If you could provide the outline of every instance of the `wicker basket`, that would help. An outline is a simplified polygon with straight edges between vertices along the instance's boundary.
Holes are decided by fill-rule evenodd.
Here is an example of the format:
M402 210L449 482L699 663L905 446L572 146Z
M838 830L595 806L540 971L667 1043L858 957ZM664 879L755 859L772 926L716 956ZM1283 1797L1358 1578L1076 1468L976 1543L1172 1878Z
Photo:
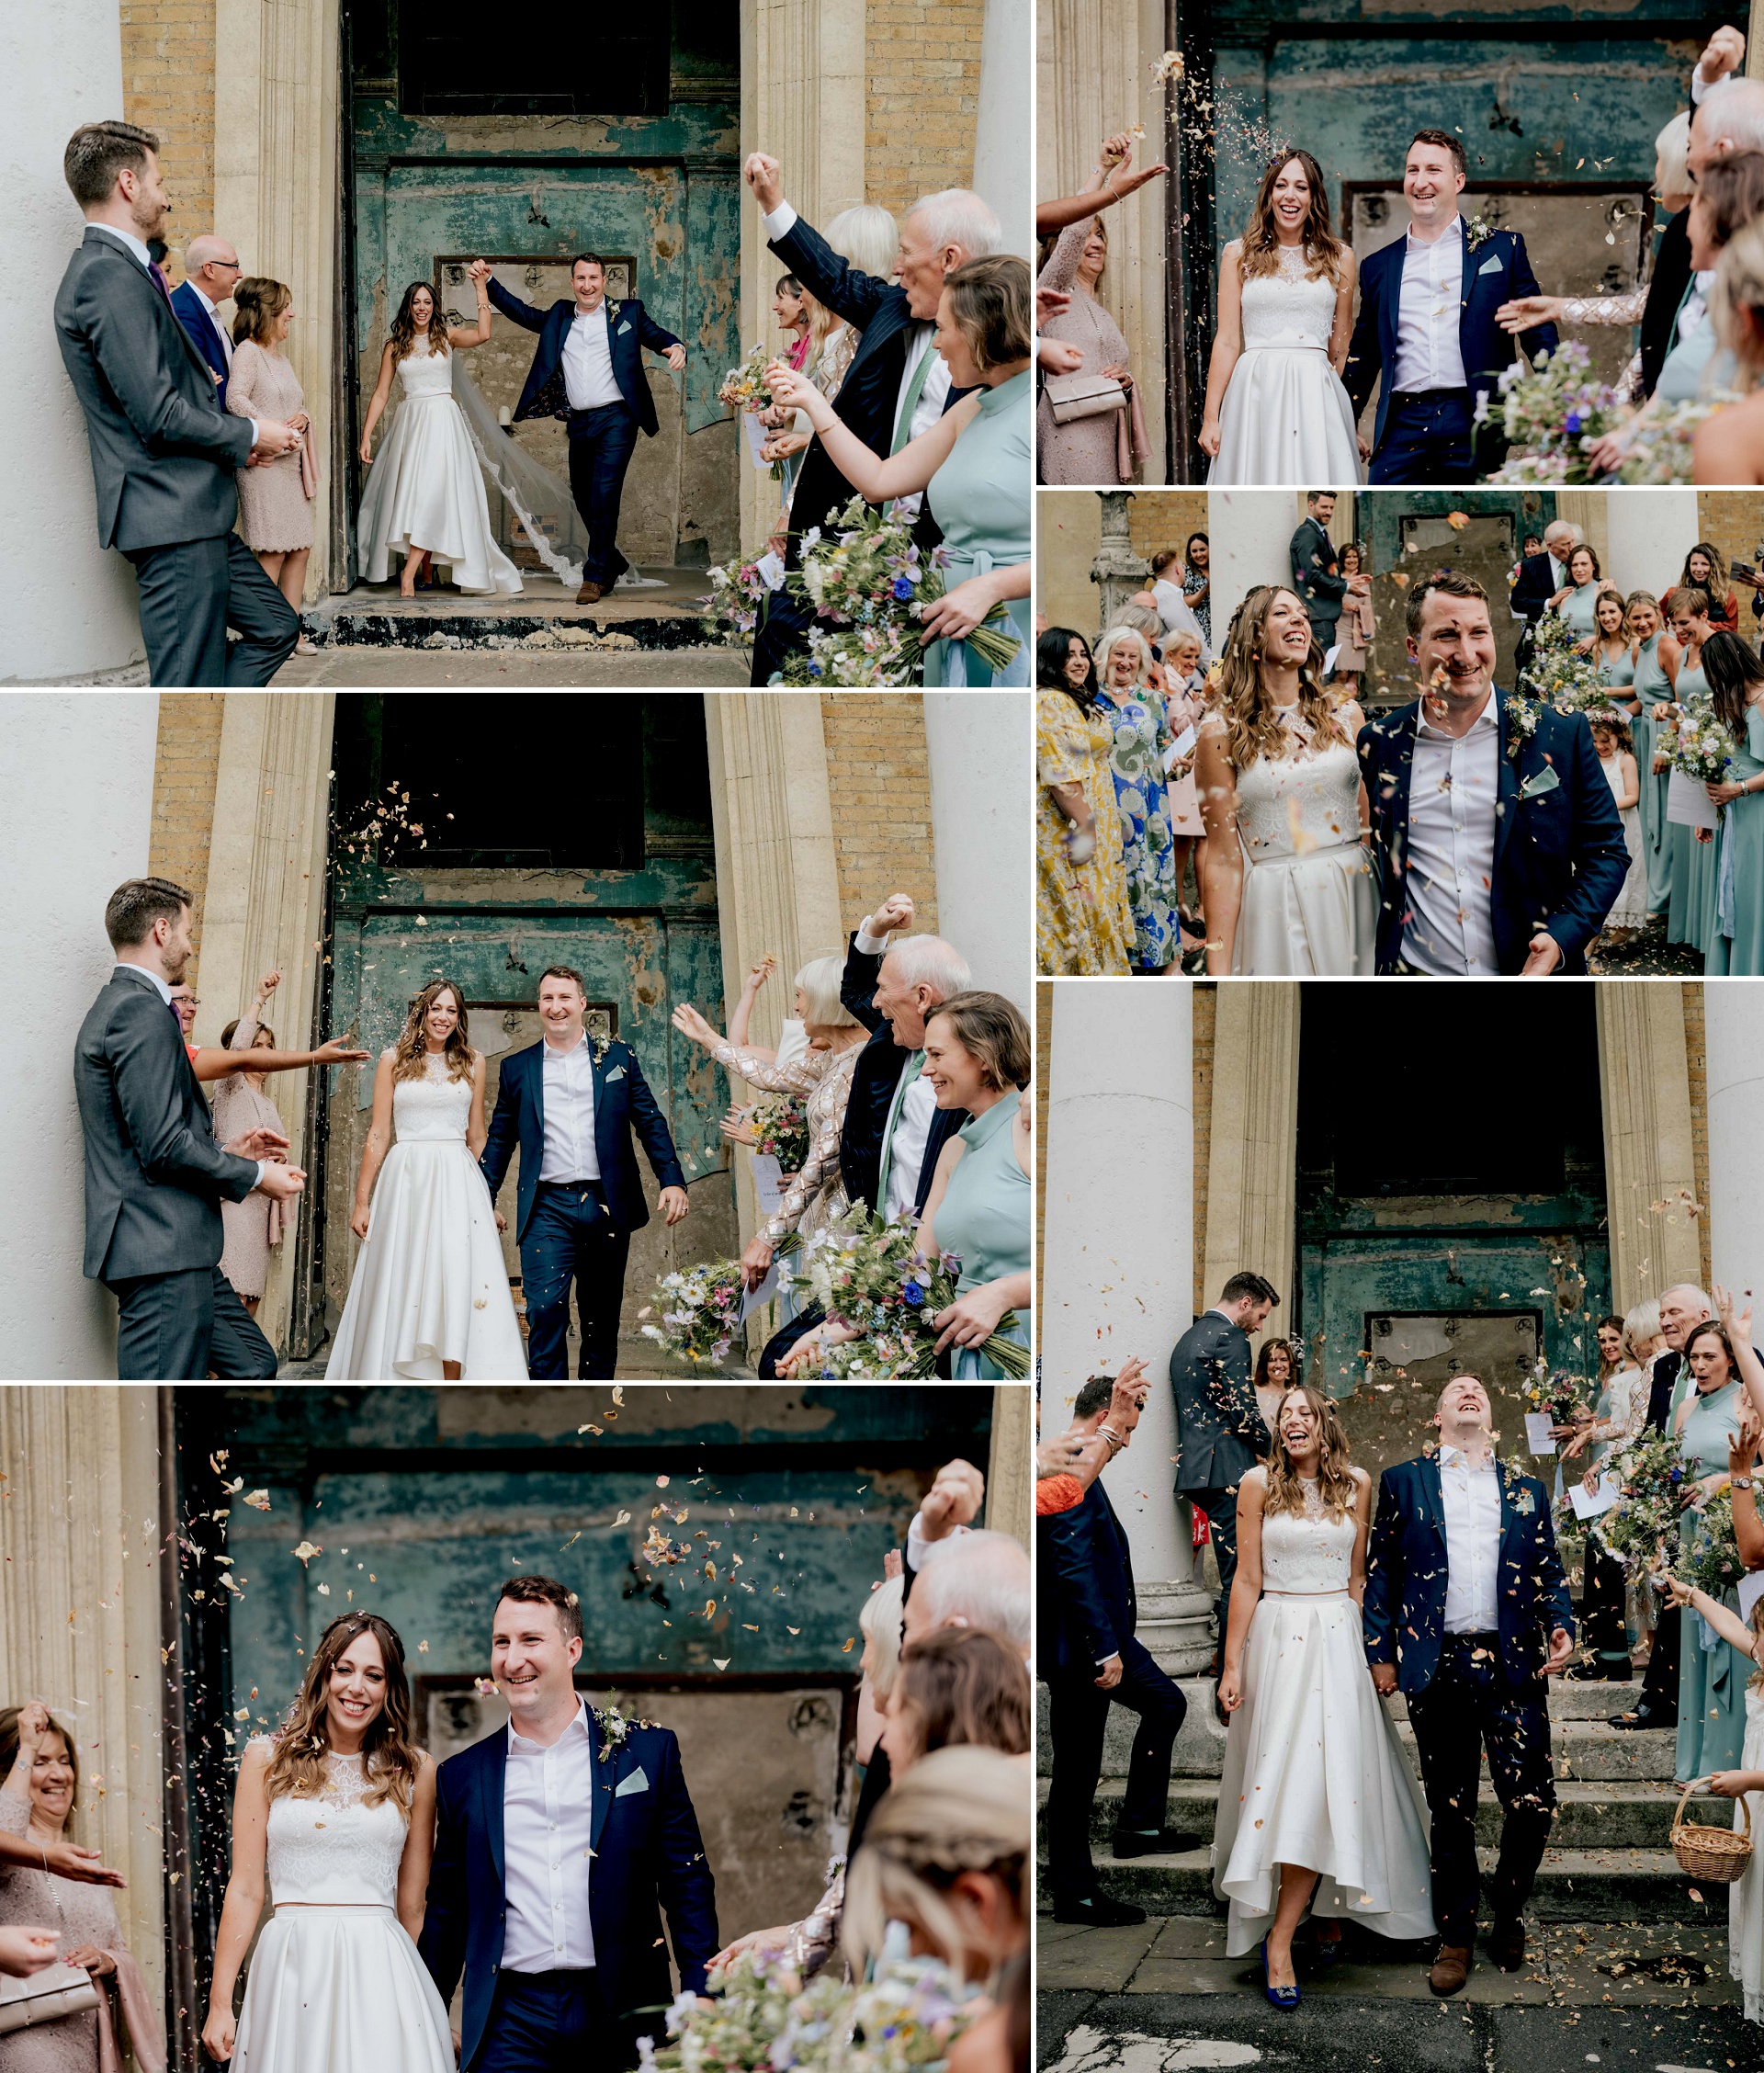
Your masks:
M1685 1805L1698 1782L1694 1779L1685 1786L1670 1832L1670 1842L1679 1864L1685 1874L1707 1882L1724 1884L1735 1883L1746 1874L1753 1851L1747 1795L1740 1795L1741 1827L1735 1829L1683 1821Z

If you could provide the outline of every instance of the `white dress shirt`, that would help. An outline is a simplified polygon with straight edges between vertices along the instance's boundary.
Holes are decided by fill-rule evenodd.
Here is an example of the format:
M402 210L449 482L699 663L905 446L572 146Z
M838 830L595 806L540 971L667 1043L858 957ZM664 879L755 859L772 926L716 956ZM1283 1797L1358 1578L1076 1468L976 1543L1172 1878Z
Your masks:
M1467 384L1460 341L1461 300L1465 254L1462 219L1454 216L1452 225L1430 244L1415 237L1412 225L1406 238L1398 312L1396 348L1391 385L1394 391L1411 392L1466 388Z
M612 368L607 306L605 298L591 314L576 309L563 346L562 363L568 402L572 409L584 410L623 402Z
M547 1042L543 1044L542 1080L544 1149L539 1179L544 1182L566 1184L601 1179L594 1132L594 1096L592 1053L585 1029L576 1045L566 1052Z
M209 316L211 324L222 346L225 364L231 369L233 354L232 339L218 319L217 307L191 279L188 284Z
M1495 1632L1498 1625L1497 1588L1501 1516L1500 1486L1491 1452L1478 1470L1472 1470L1459 1449L1447 1444L1441 1449L1440 1468L1448 1567L1443 1630L1448 1634Z
M1418 718L1410 776L1407 862L1408 918L1400 952L1405 962L1424 973L1492 977L1499 969L1492 924L1492 890L1498 820L1499 742L1498 704L1491 685L1481 712L1465 735L1455 739L1428 722L1424 699Z
M590 1913L592 1809L595 1782L595 1740L583 1704L579 1698L576 1717L549 1748L524 1739L509 1722L503 1792L504 1917L502 1969L526 1974L592 1968L596 1964Z
M888 1139L891 1145L888 1182L883 1213L886 1222L900 1222L912 1214L918 1194L918 1183L936 1108L935 1093L922 1070L901 1096ZM856 950L867 956L885 956L891 946L890 935L871 936L860 926L855 937ZM912 1070L914 1058L922 1058L922 1048L902 1059L901 1075Z

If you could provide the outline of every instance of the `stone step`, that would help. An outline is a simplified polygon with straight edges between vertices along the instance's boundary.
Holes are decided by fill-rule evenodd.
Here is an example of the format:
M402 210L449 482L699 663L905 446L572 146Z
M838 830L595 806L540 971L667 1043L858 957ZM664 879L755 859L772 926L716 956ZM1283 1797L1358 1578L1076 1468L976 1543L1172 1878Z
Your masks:
M502 599L469 597L449 590L421 591L413 599L402 599L396 585L358 584L347 594L325 598L303 613L305 630L322 645L459 651L672 650L703 645L707 639L698 602L710 588L703 570L642 571L662 579L658 588L614 591L594 606L582 606L548 574L526 573L523 596Z

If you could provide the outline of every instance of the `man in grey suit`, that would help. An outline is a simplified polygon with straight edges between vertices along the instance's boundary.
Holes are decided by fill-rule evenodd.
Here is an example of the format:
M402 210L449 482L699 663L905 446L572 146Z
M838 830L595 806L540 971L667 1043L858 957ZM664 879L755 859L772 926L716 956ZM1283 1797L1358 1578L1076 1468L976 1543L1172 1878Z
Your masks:
M284 423L229 415L219 402L213 374L181 323L147 250L168 213L153 133L121 122L98 122L77 130L65 150L63 176L87 220L82 244L69 260L53 311L62 358L85 417L95 480L99 542L123 552L138 572L141 621L153 685L258 686L267 685L300 639L300 617L233 529L237 514L236 468L293 450L301 436ZM228 626L243 636L229 654Z
M83 1023L75 1048L74 1078L85 1142L85 1274L102 1281L119 1299L118 1379L272 1378L277 1369L274 1351L219 1269L223 1240L220 1200L242 1200L255 1188L284 1200L300 1193L305 1173L273 1158L288 1141L270 1128L249 1131L222 1149L215 1140L210 1115L192 1073L171 991L182 979L192 953L190 895L167 880L152 878L126 882L110 897L105 921L118 965Z
M1306 496L1306 515L1292 537L1289 550L1295 590L1305 606L1314 636L1325 652L1337 644L1339 621L1344 597L1351 591L1370 590L1368 578L1343 578L1339 572L1339 552L1326 530L1338 501L1333 491L1312 491Z
M1178 1470L1174 1490L1206 1514L1221 1581L1216 1609L1219 1657L1216 1659L1216 1681L1222 1656L1235 1564L1237 1489L1244 1473L1268 1452L1269 1440L1251 1381L1250 1334L1260 1331L1280 1297L1261 1275L1246 1272L1231 1276L1216 1306L1201 1315L1178 1342L1170 1356L1170 1372L1178 1418Z

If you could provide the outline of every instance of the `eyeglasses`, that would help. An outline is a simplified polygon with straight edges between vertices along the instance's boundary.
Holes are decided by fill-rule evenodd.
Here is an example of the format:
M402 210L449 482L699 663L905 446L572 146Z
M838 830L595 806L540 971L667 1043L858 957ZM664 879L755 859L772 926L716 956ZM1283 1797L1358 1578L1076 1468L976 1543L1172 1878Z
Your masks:
M209 260L205 264L212 267L243 272L242 265L235 261Z

